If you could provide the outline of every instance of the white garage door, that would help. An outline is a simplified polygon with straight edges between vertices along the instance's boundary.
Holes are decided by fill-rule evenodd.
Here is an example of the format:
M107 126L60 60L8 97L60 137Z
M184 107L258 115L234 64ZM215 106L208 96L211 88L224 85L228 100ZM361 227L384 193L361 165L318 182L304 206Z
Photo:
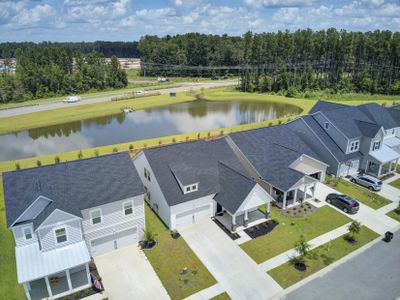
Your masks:
M113 250L135 244L138 242L137 232L137 228L135 227L122 231L116 232L113 234L103 237L97 239L91 240L91 255L94 256L100 255Z
M339 176L353 175L357 173L358 173L359 167L359 160L352 160L350 163L350 165L342 164L340 168Z
M180 213L175 215L176 221L176 227L181 227L186 225L193 224L197 222L211 217L211 212L210 205L206 205L197 208Z

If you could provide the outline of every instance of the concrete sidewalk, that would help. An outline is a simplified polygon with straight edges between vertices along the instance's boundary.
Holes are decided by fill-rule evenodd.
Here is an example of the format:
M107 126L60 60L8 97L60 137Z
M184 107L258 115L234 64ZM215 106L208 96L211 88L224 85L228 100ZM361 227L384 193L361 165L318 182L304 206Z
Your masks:
M346 224L322 235L315 238L309 241L308 242L312 249L313 249L327 243L331 240L335 239L347 233L349 224ZM266 272L283 264L289 261L294 257L298 255L294 249L291 249L264 262L259 265L262 270Z
M212 298L221 294L225 291L219 283L216 284L208 288L202 290L184 299L187 300L207 300Z

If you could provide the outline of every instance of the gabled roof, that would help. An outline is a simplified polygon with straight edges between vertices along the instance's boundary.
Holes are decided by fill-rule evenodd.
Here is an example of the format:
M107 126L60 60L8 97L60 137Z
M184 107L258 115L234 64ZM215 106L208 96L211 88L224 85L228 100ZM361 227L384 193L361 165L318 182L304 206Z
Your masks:
M218 163L219 177L219 183L220 187L219 191L214 198L214 200L224 207L229 213L233 214L237 212L237 211L256 184L253 180L222 163Z
M359 129L363 136L374 138L380 130L381 130L382 126L372 123L356 120L357 121L355 121L359 128Z
M7 220L7 225L11 226L24 211L41 195L53 200L36 218L34 222L35 227L39 226L56 208L81 218L81 210L136 196L144 193L143 185L128 153L120 153L39 167L3 173L3 179L5 203Z
M148 161L169 206L172 206L209 195L216 194L219 190L219 174L218 163L221 162L233 169L242 174L248 174L228 144L224 137L216 140L205 141L201 140L169 145L145 150L143 151ZM199 183L197 191L184 194L176 181L174 174L177 170L171 171L171 164L176 168L180 166L185 166L184 171L188 165L191 171Z
M394 108L387 108L382 106L375 103L366 103L368 104L363 104L358 106L359 109L367 115L370 119L374 121L374 123L381 125L386 129L391 129L400 126L400 115L396 115L398 111L393 109ZM390 111L394 111L392 110L397 111L394 113Z
M247 131L229 134L231 138L265 181L282 190L286 191L302 178L304 174L290 168L291 163L304 154L321 161L318 155L299 137L297 133L293 132L287 124Z
M333 102L324 101L322 100L318 100L314 106L313 106L309 112L309 114L312 114L319 111L329 111L338 109L346 107L349 107L346 105Z
M199 178L195 175L194 171L185 163L181 161L176 161L178 162L173 162L170 164L170 168L176 179L184 186L185 186L199 182Z

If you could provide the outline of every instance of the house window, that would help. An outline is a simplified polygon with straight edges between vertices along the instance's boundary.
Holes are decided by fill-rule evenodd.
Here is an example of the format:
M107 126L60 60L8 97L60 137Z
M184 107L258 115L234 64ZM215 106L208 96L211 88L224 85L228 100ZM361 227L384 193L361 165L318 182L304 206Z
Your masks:
M329 122L325 122L324 125L325 130L329 130L330 127L330 123Z
M198 190L197 189L197 185L192 185L192 189L191 187L192 191Z
M350 152L355 152L359 150L359 141L352 141L350 144Z
M125 202L123 205L124 215L129 215L133 214L133 205L132 201L128 202Z
M98 210L91 211L91 217L92 223L93 225L101 223L101 218L102 218L101 214L101 210L100 209L96 209Z
M55 234L57 243L63 243L67 241L67 236L65 226L64 228L60 228L55 230Z
M192 187L188 186L186 188L186 192L190 192L191 188Z
M29 240L32 239L32 231L30 227L25 228L23 229L23 233L25 238L25 240Z
M148 181L152 181L150 179L150 173L145 167L144 170L144 176Z
M381 142L379 141L375 141L373 145L373 151L381 149L380 148L380 146Z

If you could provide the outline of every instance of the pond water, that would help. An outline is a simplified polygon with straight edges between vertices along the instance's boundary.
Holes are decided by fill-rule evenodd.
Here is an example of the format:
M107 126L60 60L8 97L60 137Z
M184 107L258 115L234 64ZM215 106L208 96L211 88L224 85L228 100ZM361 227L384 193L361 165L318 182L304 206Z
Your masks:
M212 101L198 100L192 102L188 102L135 111L128 114L121 113L114 115L38 128L0 136L0 161L12 160L67 151L101 146L170 135L198 131L202 131L242 124L258 122L294 115L301 113L301 107L275 102L245 101L236 100L232 101Z

